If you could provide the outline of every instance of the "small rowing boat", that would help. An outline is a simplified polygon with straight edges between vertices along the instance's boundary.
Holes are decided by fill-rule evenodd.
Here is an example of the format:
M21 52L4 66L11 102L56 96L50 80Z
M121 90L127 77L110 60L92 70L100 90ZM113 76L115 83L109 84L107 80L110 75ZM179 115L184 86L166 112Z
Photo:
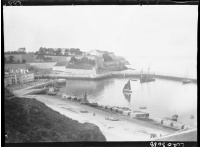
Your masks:
M111 117L107 117L104 119L112 121L119 121L119 119L117 118Z

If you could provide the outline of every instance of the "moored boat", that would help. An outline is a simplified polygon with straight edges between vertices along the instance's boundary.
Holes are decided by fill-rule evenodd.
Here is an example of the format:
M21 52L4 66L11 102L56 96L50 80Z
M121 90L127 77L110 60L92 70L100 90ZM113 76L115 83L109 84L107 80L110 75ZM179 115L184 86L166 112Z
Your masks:
M57 82L60 83L65 83L66 81L66 79L57 79Z
M123 93L132 93L131 89L130 80L125 84L125 85L123 89Z
M119 121L119 119L114 117L107 117L104 119L108 120L113 121Z
M182 81L182 84L188 84L193 82L189 79L188 78L188 70L187 73Z
M48 91L47 94L50 95L56 95L56 92L52 91Z
M184 84L192 83L192 81L188 79L183 79L182 82Z
M140 109L147 109L147 107L143 106L144 107L140 107Z
M149 75L149 73L150 67L148 68L148 72L145 76L143 73L143 69L141 72L140 81L140 83L150 82L155 81L155 72L153 77L153 75Z

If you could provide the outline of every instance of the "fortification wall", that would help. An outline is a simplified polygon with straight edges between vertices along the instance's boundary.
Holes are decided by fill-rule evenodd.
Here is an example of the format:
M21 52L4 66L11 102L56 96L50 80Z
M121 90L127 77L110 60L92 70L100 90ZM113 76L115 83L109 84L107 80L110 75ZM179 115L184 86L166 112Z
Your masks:
M5 67L7 67L12 70L15 70L21 68L19 69L23 68L27 68L26 69L30 67L30 64L5 64Z
M40 62L36 63L30 63L30 65L39 69L46 69L53 68L53 66L58 62Z

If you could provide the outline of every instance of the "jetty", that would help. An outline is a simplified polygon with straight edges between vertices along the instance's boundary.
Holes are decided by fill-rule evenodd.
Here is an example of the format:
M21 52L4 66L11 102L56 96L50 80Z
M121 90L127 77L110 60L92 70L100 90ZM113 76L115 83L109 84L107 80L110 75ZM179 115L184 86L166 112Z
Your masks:
M112 71L102 74L91 75L73 74L69 74L63 73L61 72L56 74L42 75L35 75L35 79L67 79L84 80L99 80L109 78L140 78L141 76L141 75L140 71L134 70L124 70L122 71ZM156 73L154 76L154 78L166 79L171 80L178 81L182 82L182 81L184 78L184 76L178 75L169 74L163 73ZM194 83L197 83L197 79L195 78L187 78L190 80ZM126 75L125 77L123 76ZM144 74L145 76L145 73Z

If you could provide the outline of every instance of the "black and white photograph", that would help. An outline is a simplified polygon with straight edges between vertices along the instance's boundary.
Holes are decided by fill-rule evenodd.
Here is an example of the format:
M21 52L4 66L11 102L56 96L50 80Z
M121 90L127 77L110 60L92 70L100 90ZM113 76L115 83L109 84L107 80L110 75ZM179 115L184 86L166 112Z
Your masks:
M170 141L179 143L187 141L197 142L197 42L198 20L198 5L82 5L64 5L60 6L19 6L13 7L3 6L3 28L4 46L3 50L4 62L4 73L2 73L2 80L4 87L4 110L2 110L4 114L5 144L14 143L91 142L150 142L152 147L154 141L170 142Z

